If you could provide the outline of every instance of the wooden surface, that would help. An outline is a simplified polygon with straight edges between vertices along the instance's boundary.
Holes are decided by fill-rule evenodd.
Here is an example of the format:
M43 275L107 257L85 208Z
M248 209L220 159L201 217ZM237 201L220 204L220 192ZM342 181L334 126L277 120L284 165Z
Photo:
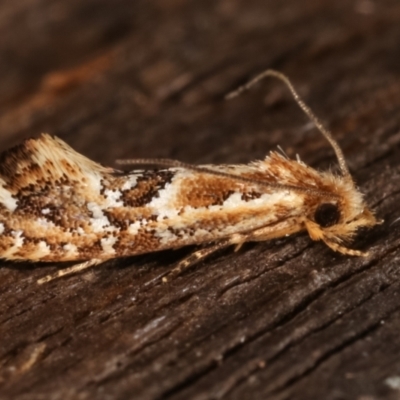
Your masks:
M0 146L3 150L27 137L47 132L60 136L80 152L110 166L117 157L169 157L196 163L223 163L246 162L260 158L280 144L292 158L297 152L308 164L321 169L334 165L333 153L322 137L314 131L280 83L269 80L240 98L225 103L222 96L264 68L273 67L287 73L305 99L333 131L342 146L352 172L372 208L386 223L359 235L353 247L371 251L368 258L353 258L340 255L302 235L245 246L237 253L227 249L165 285L154 279L194 249L183 249L113 261L85 273L40 286L35 281L61 266L2 262L0 270L0 399L9 399L329 399L398 399L400 395L400 160L400 4L396 1L205 0L201 1L20 0L0 2Z

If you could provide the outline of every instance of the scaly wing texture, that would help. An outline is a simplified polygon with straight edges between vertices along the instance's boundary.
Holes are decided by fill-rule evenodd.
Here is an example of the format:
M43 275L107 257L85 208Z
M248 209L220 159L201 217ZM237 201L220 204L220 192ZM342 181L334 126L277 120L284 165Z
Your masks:
M126 173L103 167L79 154L59 139L44 134L37 139L32 139L0 155L0 249L2 258L53 261L81 260L93 258L105 259L218 240L237 233L244 233L267 227L273 231L290 220L294 221L304 213L304 207L314 207L315 197L289 190L279 190L246 183L231 178L221 177L179 168L151 171L134 171ZM311 187L329 191L337 190L335 178L322 178L319 173L303 164L273 153L264 160L246 165L205 166L209 168L267 182Z
M1 257L13 259L52 259L52 251L65 248L64 253L76 254L68 238L81 236L81 240L85 241L86 226L91 214L87 206L91 202L101 201L100 191L102 178L113 171L89 160L76 152L60 139L44 134L37 139L30 139L0 155L0 227L1 237L0 241Z

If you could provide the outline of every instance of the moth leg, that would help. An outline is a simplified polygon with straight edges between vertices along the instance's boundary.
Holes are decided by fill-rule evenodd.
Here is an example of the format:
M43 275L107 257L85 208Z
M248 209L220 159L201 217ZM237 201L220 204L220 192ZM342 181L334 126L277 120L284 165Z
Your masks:
M71 267L60 270L55 273L47 275L44 277L37 280L37 284L42 284L47 283L55 279L57 279L64 276L71 275L75 273L80 272L98 264L105 261L106 260L93 259L71 266Z
M252 232L245 234L234 234L230 237L224 240L220 241L214 245L196 251L187 257L180 261L176 267L165 276L162 279L163 283L168 281L168 276L176 276L180 274L185 270L189 268L203 259L207 257L213 253L231 245L236 245L235 251L238 251L244 243L253 239L254 232Z
M245 242L254 241L262 241L271 239L299 231L300 224L295 224L295 227L289 226L278 231L274 230L272 232L270 227L262 228L245 233L238 233L234 234L228 238L206 248L196 251L178 263L178 265L171 271L161 278L163 282L168 282L168 276L177 276L185 270L211 254L221 249L231 245L235 245L234 251L238 251Z
M185 270L189 268L203 259L207 257L213 253L228 246L232 244L229 239L221 241L216 244L199 250L194 252L187 257L180 261L177 266L170 271L167 275L162 278L162 282L167 282L170 277L178 276Z
M349 249L334 242L332 242L323 238L324 243L329 247L336 252L339 252L346 255L355 256L361 256L366 257L370 254L367 252L363 252L358 250L350 249Z
M239 243L236 243L236 245L234 249L234 252L238 252L246 241L250 241L250 238L246 239L246 240Z

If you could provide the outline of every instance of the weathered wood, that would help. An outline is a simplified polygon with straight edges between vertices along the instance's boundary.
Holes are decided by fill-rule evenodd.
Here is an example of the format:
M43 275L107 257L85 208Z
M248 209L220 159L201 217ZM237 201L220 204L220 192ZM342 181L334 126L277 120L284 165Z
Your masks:
M164 252L110 262L85 273L38 287L36 280L61 266L2 263L0 273L0 399L249 399L394 399L400 396L400 239L399 206L400 197L399 136L400 79L399 72L400 5L390 1L298 1L230 0L217 2L72 0L59 2L33 0L0 3L0 133L1 149L44 131L60 136L79 151L107 165L122 157L170 157L197 163L247 162L264 156L279 143L291 157L298 153L308 164L325 169L335 162L332 151L306 120L280 83L269 80L237 100L223 102L223 95L267 66L287 73L317 114L329 124L343 148L355 178L384 224L360 235L353 246L371 251L368 258L343 257L304 235L244 246L238 253L226 250L164 285L156 278L193 249Z

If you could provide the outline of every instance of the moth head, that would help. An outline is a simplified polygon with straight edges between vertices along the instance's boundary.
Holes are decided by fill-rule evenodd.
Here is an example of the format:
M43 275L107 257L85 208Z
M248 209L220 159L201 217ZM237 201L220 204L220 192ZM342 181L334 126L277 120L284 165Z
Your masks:
M235 97L245 90L250 88L260 81L267 77L273 77L282 81L290 91L297 104L330 144L335 153L340 171L340 176L336 177L329 173L321 174L321 191L318 195L319 187L304 190L300 187L295 188L281 185L282 189L290 189L311 196L308 205L309 214L302 220L311 237L315 240L322 240L335 251L351 255L365 255L361 252L349 249L342 244L353 237L358 228L365 227L371 227L379 223L363 201L362 196L355 186L351 176L341 148L332 135L323 125L296 91L288 77L278 71L268 69L257 76L247 83L228 95L227 99Z
M357 250L350 249L345 246L354 236L360 228L369 228L379 223L379 222L363 201L361 193L354 188L340 188L340 185L336 185L336 190L344 189L345 193L341 196L335 199L320 198L316 204L311 209L310 213L307 217L305 223L306 228L310 236L314 240L322 240L333 250L345 254L359 256L368 254Z

